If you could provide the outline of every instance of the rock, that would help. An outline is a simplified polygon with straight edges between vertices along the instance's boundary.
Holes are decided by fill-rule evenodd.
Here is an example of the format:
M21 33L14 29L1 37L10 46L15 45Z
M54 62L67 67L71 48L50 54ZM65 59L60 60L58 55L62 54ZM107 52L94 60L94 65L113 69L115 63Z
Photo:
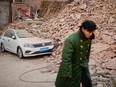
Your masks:
M112 38L111 36L106 35L102 35L102 38L104 41L105 42L108 44L111 44L115 42Z
M113 76L116 76L115 74L116 72L115 70L111 70L109 73Z
M99 83L98 85L97 83L97 87L104 87L103 84Z
M116 58L112 59L108 62L106 64L106 68L112 69L116 69Z
M35 28L38 26L35 24L31 24L32 27Z
M96 69L92 67L92 69L90 65L90 67L90 74L93 75L96 71Z
M63 60L58 60L57 59L56 64L60 64L62 61Z
M93 54L101 52L108 49L109 47L110 49L110 45L101 43L97 43L92 45Z
M111 60L111 58L114 58L116 56L115 52L113 52L113 50L110 51L107 51L107 50L106 51L102 51L102 52L98 53L99 57L102 58L103 60L107 62L107 60L109 61L109 59ZM104 59L105 59L105 60Z
M116 76L113 76L112 78L114 86L116 87Z
M113 37L116 42L116 33Z
M110 18L108 22L109 24L115 21L115 19L114 18Z
M97 30L95 32L95 36L98 37L99 37L100 32Z
M96 66L97 65L95 60L91 59L89 61L89 65L92 66Z
M46 73L50 72L50 70L45 68L41 70L41 73Z
M97 70L97 72L96 73L100 75L104 75L104 71L102 70Z
M61 20L60 18L60 22L64 22L65 20L63 17Z
M103 34L104 35L112 36L114 32L104 31Z
M79 7L81 8L79 9L86 10L87 6L86 4L83 4Z
M104 52L100 52L99 54L98 52L99 58L104 58L105 54L102 53Z
M76 16L76 20L79 20L81 18L81 14L79 13L74 15Z

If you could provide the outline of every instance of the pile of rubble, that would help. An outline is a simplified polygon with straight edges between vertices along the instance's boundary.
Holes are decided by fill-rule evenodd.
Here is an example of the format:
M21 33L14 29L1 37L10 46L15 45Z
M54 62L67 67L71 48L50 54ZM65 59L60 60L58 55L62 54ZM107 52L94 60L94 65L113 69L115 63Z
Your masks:
M63 1L61 0L62 1L50 0L42 0L41 2L40 11L40 15L46 19L49 19L57 16L58 14L59 13L65 8L68 3L70 3L70 0Z
M30 32L39 37L46 38L50 38L54 39L57 43L57 45L58 45L56 49L50 57L45 57L45 59L47 62L51 62L55 64L56 67L50 70L52 71L50 72L57 71L61 61L62 48L63 48L64 41L71 33L76 32L83 21L88 19L91 20L95 21L97 24L98 28L95 32L96 37L94 41L93 42L90 59L90 68L92 76L93 81L94 83L94 87L114 87L112 83L112 79L116 84L116 41L116 1L114 0L73 0L75 1L70 4L68 4L66 8L55 18L51 19L47 21L40 21L42 20L35 22L28 22L14 23L9 26L9 27L18 28L24 28L28 30Z

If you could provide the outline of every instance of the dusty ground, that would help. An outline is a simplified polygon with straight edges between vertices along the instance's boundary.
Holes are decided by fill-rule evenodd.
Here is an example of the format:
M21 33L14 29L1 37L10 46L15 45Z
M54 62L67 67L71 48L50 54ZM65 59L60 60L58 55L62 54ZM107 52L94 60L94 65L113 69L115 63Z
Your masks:
M45 68L40 69L42 68L40 67L45 67L51 64L46 62L45 61L45 60L43 56L30 58L20 59L14 54L8 52L4 53L1 53L0 51L0 87L55 87L53 81L54 81L56 77L56 72L55 74L51 72L47 73L41 73L42 69L43 69ZM31 70L33 71L30 71ZM46 83L43 83L44 82Z
M56 80L56 75L57 73L53 71L57 70L53 62L48 61L49 57L48 55L43 56L39 56L27 58L21 59L18 58L17 55L8 52L2 53L0 50L0 87L55 87L54 84L55 78ZM113 78L115 80L112 80L108 77L103 77L106 76L111 76L107 73L113 73L111 70L98 70L99 67L98 67L95 69L92 69L92 67L94 68L94 66L91 66L90 68L92 71L91 70L92 77L92 81L94 86L92 87L115 87L112 82L113 81L115 85L116 79L114 76L115 76L115 71ZM90 63L90 65L94 63L94 62L91 58ZM113 62L109 63L108 62L108 66L110 63L111 67ZM97 70L95 75L94 71L94 70L98 69ZM115 61L114 59L113 61ZM103 86L104 85L106 86Z

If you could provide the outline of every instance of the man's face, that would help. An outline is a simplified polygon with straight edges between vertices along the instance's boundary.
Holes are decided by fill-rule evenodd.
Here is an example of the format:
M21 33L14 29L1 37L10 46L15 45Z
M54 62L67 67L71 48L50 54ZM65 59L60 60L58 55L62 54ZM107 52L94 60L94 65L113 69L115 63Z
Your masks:
M91 32L86 29L83 29L82 27L82 32L83 32L86 38L90 38L91 34L92 35L94 31L92 32Z

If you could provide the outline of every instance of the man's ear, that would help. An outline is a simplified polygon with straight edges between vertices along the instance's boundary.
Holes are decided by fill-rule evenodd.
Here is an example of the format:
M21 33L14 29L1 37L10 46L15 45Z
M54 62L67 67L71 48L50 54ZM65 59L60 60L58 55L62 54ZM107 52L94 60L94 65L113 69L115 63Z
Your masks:
M83 33L85 29L82 27L81 31L82 30Z
M82 30L81 28L82 32L85 32L87 29L82 28Z

